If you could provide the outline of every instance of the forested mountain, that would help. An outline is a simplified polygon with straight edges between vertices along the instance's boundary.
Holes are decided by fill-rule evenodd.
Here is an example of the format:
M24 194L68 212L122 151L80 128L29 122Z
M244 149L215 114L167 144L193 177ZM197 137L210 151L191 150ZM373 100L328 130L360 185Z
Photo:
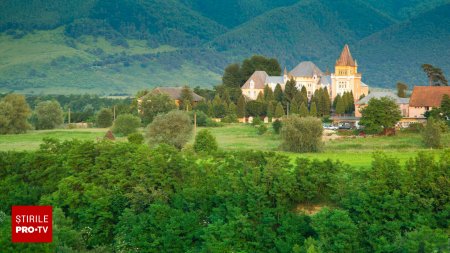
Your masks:
M183 0L113 0L109 1L91 0L58 1L26 0L6 0L0 2L0 91L18 90L27 93L63 93L84 92L104 94L117 93L132 93L143 88L174 85L211 86L219 84L224 66L255 54L261 54L277 58L282 66L291 68L301 61L312 60L323 70L327 67L332 68L344 43L348 43L363 72L365 81L372 86L394 87L397 80L419 84L426 81L419 64L428 63L441 67L445 73L450 73L450 62L444 60L450 53L448 21L450 1L446 0L409 1L391 0L387 1L333 0L241 0L219 1Z

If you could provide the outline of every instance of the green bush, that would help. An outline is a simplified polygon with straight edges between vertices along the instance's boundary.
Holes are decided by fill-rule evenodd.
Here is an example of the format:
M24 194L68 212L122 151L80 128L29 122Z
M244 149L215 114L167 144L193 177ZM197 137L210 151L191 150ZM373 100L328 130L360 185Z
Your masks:
M36 107L35 112L37 120L36 125L36 129L53 129L63 124L64 120L63 111L59 103L55 100L51 101L47 101L39 102Z
M207 120L210 118L202 111L197 110L195 111L191 111L190 110L189 115L191 119L192 123L194 123L194 112L196 115L196 122L197 126L206 126L207 122Z
M297 115L292 115L287 117L283 121L283 125L280 132L282 140L282 149L286 151L297 152L317 152L321 150L322 146L322 140L321 140L323 132L322 123L320 119L313 117L301 117Z
M144 141L144 136L140 133L135 132L137 133L133 133L129 135L128 134L127 140L128 138L128 142L136 144L142 144Z
M222 124L219 122L217 122L211 119L212 118L207 118L205 126L208 127L219 127L223 125L224 124Z
M408 132L419 133L424 130L424 125L421 123L411 123L405 130Z
M215 137L211 134L209 130L205 129L202 129L204 130L199 131L195 138L194 147L195 152L200 152L211 153L218 150L218 145Z
M264 122L258 117L254 117L252 123L253 126L257 126L262 124Z
M261 124L257 129L257 131L258 135L262 135L267 132L268 129L267 126L266 126L263 124Z
M112 129L113 133L117 135L126 136L137 131L137 130L140 126L141 122L141 119L131 114L122 114L117 117L117 118L114 123Z
M279 134L282 126L282 122L281 121L277 119L278 120L275 120L272 124L273 129L275 133L275 134Z
M192 122L187 113L178 110L174 110L166 114L161 114L155 117L152 123L149 124L147 128L147 136L149 140L149 145L168 144L174 146L180 150L187 142L191 136L193 128Z
M441 148L442 146L441 142L442 134L442 121L433 118L429 118L425 127L422 133L422 139L426 147L435 148Z
M226 123L237 123L239 122L237 116L234 114L228 114L230 115L226 115L221 121L221 122Z
M113 114L111 110L106 108L103 108L97 115L96 119L96 123L97 127L104 128L110 127L112 125L113 121Z

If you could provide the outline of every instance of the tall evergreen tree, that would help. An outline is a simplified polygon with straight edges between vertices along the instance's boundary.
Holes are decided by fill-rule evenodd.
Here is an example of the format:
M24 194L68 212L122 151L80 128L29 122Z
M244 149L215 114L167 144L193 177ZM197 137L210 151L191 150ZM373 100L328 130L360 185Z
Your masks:
M284 95L287 100L287 102L291 102L296 95L298 91L296 87L296 82L292 79L291 79L286 83L285 88Z
M270 119L274 116L275 112L275 108L273 102L274 101L269 101L267 107L267 117Z
M306 107L305 103L302 103L299 110L299 115L302 117L307 117L309 114L307 106Z
M285 112L283 107L281 103L282 102L278 102L275 110L275 115L274 113L275 118L280 118L284 116L285 116Z
M317 117L317 112L316 103L314 102L312 102L310 107L310 111L309 115L313 117Z
M266 85L264 89L264 98L266 102L274 100L274 93L271 88L267 85Z
M345 105L342 97L341 96L337 96L335 100L336 100L336 106L335 110L336 114L341 115L345 113Z
M429 80L429 85L432 86L448 86L448 82L442 70L441 69L430 64L424 64L423 63L422 68L426 74Z
M237 116L240 118L245 117L245 99L243 95L241 95L238 100L237 107Z
M185 110L188 111L192 109L193 99L193 95L192 90L188 87L190 86L184 86L181 91L180 98L180 103L179 107L181 110Z
M301 89L300 93L301 97L301 100L298 102L302 103L306 103L304 104L307 105L309 101L308 102L308 97L306 88L304 85Z
M330 115L331 107L331 100L329 94L328 89L325 87L322 93L321 106L321 112L322 116L326 116Z
M275 101L280 102L284 101L283 100L284 95L280 84L277 84L274 91L274 97Z
M299 101L297 101L297 96L295 96L289 104L289 115L294 114L299 114L300 110L299 112L300 107L299 105Z

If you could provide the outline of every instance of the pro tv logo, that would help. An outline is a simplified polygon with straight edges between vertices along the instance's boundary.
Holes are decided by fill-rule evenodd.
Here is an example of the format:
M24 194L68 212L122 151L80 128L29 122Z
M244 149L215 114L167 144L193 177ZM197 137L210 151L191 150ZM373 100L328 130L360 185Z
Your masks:
M35 243L42 242L52 242L52 206L12 206L12 243L27 242Z

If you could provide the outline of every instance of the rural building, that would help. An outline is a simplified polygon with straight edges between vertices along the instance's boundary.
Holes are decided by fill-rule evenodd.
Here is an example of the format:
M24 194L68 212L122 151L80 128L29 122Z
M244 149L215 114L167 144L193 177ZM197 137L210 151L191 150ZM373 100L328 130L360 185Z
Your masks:
M264 71L255 71L241 88L242 94L251 100L257 99L259 93L263 93L267 84L273 91L278 83L283 91L287 82L292 79L296 82L296 87L300 90L305 86L309 99L313 95L315 91L321 88L326 88L330 94L332 101L339 94L341 95L345 92L353 92L355 101L359 100L360 95L368 95L368 86L361 81L362 74L358 72L358 66L356 61L352 57L348 45L345 45L341 54L335 65L335 72L331 74L322 72L312 61L305 61L298 64L295 68L288 72L285 67L283 76L270 76Z
M359 118L360 116L361 118L361 110L368 105L368 103L372 98L379 99L383 97L387 97L395 101L399 108L403 117L409 117L409 98L401 98L399 97L395 94L391 92L371 92L371 93L355 103L355 117Z
M450 96L450 86L414 86L410 99L409 108L409 118L425 118L424 114L428 111L434 108L440 107L443 96L446 94Z
M145 98L150 94L163 94L167 95L172 99L173 99L175 104L178 106L180 105L181 100L180 100L183 87L159 87L155 88L149 93L138 99L138 104L140 105ZM199 102L200 101L204 100L205 99L192 91L192 95L194 104Z

